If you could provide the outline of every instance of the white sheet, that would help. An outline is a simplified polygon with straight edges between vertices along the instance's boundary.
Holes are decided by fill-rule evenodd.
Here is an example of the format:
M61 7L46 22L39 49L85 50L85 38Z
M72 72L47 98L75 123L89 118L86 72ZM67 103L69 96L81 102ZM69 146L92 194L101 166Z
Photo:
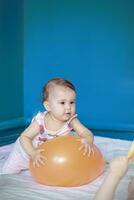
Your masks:
M93 182L83 186L70 188L58 187L53 187L37 184L32 178L29 171L26 171L18 175L0 175L0 199L5 200L25 200L23 199L30 200L76 200L74 199L81 200L93 200L95 194L107 173L108 169L109 166L107 166L104 173L94 181ZM131 141L127 141L123 140L106 138L102 137L95 137L95 143L101 151L106 159L110 161L113 157L121 155L126 155L131 145ZM119 186L116 193L116 200L125 200L127 195L127 189L128 183L130 180L131 176L133 176L133 165L131 165L126 176L124 177ZM13 145L13 144L1 147L0 148L0 168L7 157L9 152L10 152Z

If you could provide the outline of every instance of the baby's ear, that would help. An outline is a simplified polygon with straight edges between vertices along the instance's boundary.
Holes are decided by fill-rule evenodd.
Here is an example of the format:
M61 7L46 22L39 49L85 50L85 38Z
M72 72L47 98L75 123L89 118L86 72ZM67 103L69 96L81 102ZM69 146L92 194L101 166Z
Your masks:
M50 111L49 102L48 101L44 101L43 104L46 110L49 111Z

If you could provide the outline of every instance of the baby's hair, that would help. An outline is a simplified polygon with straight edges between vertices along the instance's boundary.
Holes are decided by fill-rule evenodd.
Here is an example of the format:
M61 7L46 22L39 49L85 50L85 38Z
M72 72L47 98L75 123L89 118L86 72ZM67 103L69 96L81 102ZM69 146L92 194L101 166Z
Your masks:
M50 88L54 86L55 85L66 87L70 88L71 89L75 92L76 92L75 86L69 81L62 78L57 78L59 77L55 78L54 78L48 81L47 84L44 85L42 93L42 102L46 101L48 98L50 90Z

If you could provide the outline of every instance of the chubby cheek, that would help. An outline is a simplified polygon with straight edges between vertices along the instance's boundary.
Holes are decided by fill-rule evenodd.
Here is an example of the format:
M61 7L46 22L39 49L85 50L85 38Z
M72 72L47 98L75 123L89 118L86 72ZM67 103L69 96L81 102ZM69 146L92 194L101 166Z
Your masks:
M59 105L55 103L51 103L50 106L51 111L55 111L59 109Z
M62 107L58 105L56 105L53 109L53 110L55 113L59 113L59 114L63 112L64 112L64 111L63 107Z

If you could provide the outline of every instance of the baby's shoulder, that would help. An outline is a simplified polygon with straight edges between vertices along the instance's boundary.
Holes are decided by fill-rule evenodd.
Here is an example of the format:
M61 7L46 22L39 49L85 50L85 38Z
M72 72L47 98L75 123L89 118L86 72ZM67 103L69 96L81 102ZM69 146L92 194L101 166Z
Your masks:
M44 116L46 114L44 113L46 112L38 111L36 115L35 114L35 118L37 116Z
M39 112L34 116L32 121L35 120L39 123L41 123L43 120L44 122L44 120L46 113L46 112L37 111Z

